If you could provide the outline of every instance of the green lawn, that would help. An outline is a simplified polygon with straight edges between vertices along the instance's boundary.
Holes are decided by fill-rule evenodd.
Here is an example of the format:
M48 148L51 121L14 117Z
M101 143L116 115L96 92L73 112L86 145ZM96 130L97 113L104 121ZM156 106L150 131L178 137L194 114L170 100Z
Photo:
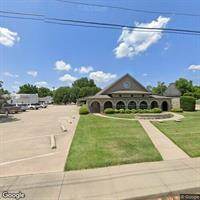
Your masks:
M135 115L133 113L129 114L123 113L116 113L114 114L105 114L108 116L119 118L126 118L131 119L135 118Z
M102 167L106 166L123 164L128 163L133 163L162 160L161 156L155 148L145 132L137 121L130 121L110 119L92 115L81 115L72 144L67 161L65 168L65 170L73 170L91 168Z
M163 122L161 123L157 122L153 122L154 125L158 128L164 133L181 148L190 156L192 157L196 157L200 156L200 111L196 112L185 112L182 114L186 117L180 122L170 121Z

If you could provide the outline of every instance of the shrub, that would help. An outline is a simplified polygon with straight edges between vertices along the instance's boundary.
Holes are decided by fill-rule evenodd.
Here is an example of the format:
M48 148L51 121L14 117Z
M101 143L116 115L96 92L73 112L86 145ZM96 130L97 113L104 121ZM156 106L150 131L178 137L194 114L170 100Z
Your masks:
M181 108L175 108L171 109L171 112L183 112L183 109Z
M85 104L81 106L79 110L79 114L84 115L85 114L89 114L89 111L87 105L86 106Z
M125 110L123 109L119 109L119 113L125 113Z
M185 111L194 111L195 109L195 105L196 101L194 97L188 96L183 96L180 98L180 102L181 108Z
M139 111L135 109L132 109L131 112L133 113L137 113Z
M108 114L112 114L115 113L115 110L111 108L106 108L104 111L104 113Z
M162 110L158 108L155 108L151 109L151 112L154 113L161 113L162 111Z
M131 112L131 110L129 109L125 109L125 113L130 114Z
M121 112L117 109L113 110L116 112L114 113L119 113Z

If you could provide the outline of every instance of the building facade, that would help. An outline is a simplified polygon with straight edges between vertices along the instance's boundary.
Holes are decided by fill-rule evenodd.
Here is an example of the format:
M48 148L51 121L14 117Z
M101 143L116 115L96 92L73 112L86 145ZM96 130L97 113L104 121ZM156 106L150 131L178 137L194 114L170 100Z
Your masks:
M95 95L86 99L86 102L91 113L96 113L103 112L106 108L121 109L148 109L159 108L164 111L169 111L173 108L178 108L180 105L179 101L180 101L178 96L177 94L174 98L171 94L175 90L171 89L167 92L170 94L164 96L154 95L149 91L141 84L129 74L127 74L122 77L106 88L102 90ZM173 102L177 102L175 103L173 105Z

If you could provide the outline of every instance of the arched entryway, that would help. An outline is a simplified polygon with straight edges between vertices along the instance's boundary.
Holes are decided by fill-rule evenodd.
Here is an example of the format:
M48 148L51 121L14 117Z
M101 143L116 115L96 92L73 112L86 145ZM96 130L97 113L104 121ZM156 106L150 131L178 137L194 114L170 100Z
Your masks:
M116 105L116 109L125 109L125 103L123 101L119 101Z
M108 108L113 108L112 102L110 101L106 101L104 104L104 110Z
M136 109L136 102L134 101L130 101L128 104L128 109Z
M100 103L96 101L95 101L91 103L91 112L94 113L100 113Z
M140 104L140 109L147 109L148 107L148 105L146 101L142 101Z
M168 104L165 100L163 103L162 101L161 109L162 107L162 111L168 111Z
M152 101L151 104L151 109L156 108L158 108L158 102L156 101Z

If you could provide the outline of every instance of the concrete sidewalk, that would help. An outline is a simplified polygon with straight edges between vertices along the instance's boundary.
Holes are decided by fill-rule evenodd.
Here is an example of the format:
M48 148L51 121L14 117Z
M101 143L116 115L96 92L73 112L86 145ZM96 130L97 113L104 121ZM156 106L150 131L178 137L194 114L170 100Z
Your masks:
M106 200L111 199L143 199L141 200L150 199L154 199L158 197L165 197L169 195L179 195L179 193L185 193L189 192L196 193L200 192L200 158L195 158L191 159L169 160L168 161L154 162L116 166L104 168L84 170L68 172L61 172L44 174L40 174L20 176L16 176L0 178L0 190L1 192L6 190L14 192L23 192L28 200L49 200L88 199Z
M148 135L152 141L154 145L160 153L163 159L165 160L178 159L189 158L189 156L181 149L175 144L166 136L152 124L149 120L144 120L140 119L138 120Z

